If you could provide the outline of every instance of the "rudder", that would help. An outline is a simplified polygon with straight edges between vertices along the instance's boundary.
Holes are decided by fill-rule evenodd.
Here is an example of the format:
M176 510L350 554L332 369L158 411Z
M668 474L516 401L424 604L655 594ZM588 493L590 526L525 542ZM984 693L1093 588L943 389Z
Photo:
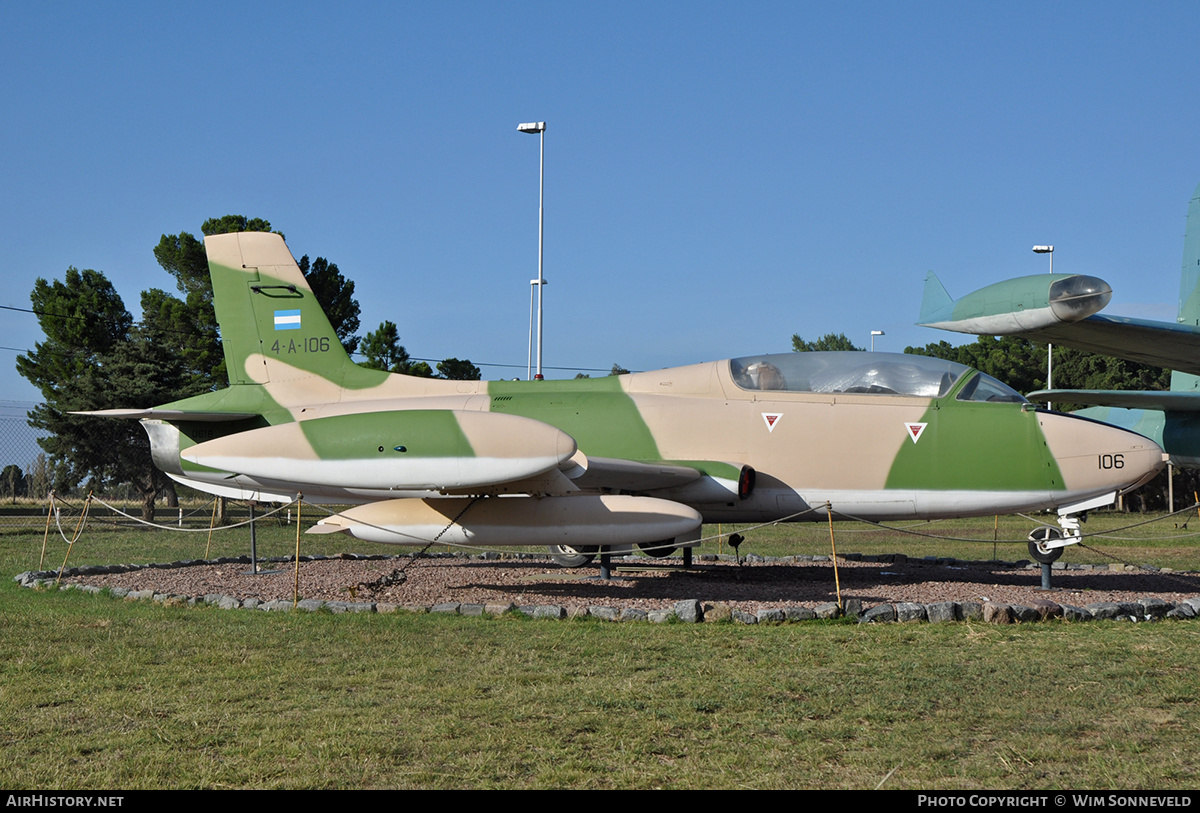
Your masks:
M1182 264L1179 309L1177 322L1184 325L1200 326L1200 184L1194 191L1189 206L1185 229L1185 237ZM1200 377L1174 371L1171 380L1171 391L1200 392Z
M954 301L942 284L934 271L930 270L927 274L925 283L918 324L928 323L939 317L939 312L951 305Z
M259 384L315 376L340 383L348 369L363 370L351 361L280 234L258 232L240 232L205 237L205 245L213 286L215 311L220 328L230 384Z

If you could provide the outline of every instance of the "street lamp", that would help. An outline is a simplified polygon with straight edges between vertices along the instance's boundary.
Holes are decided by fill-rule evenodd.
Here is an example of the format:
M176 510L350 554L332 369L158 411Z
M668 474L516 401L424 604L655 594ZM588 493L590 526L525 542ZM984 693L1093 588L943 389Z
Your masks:
M1050 268L1049 273L1053 275L1053 259L1054 245L1036 245L1031 249L1036 253L1050 255ZM1047 389L1052 389L1052 344L1048 344L1047 383ZM1052 403L1047 402L1047 408L1052 410Z
M542 367L543 341L543 287L545 283L543 271L544 196L544 136L546 128L546 122L519 123L518 128L520 132L540 135L539 203L539 239L538 262L538 278L536 282L538 287L537 306L537 365L536 380L543 380Z
M876 336L881 336L885 335L884 331L880 330L870 330L871 342L870 346L873 353L874 351L874 341Z
M534 303L534 293L535 287L546 283L544 280L532 279L530 283L529 335L529 340L527 356L527 380L532 379L532 359L533 337Z

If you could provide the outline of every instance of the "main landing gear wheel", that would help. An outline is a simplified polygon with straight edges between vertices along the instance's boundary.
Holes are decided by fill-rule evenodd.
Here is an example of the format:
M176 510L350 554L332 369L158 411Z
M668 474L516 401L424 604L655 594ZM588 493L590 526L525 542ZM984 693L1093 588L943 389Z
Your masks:
M584 546L552 545L547 547L551 558L560 567L571 568L583 567L593 561L598 550L597 546Z
M667 558L674 554L678 549L672 543L673 539L669 539L656 542L639 542L638 546L645 555L655 558Z
M1049 547L1047 543L1061 539L1065 536L1060 529L1049 526L1042 526L1030 532L1029 537L1028 548L1031 558L1042 564L1050 564L1059 559L1062 555L1064 548L1060 547Z

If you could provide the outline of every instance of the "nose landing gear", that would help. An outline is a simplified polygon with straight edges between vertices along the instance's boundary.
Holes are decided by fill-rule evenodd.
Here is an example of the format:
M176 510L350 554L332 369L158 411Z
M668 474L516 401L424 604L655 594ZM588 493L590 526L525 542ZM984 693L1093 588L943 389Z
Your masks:
M1042 565L1044 571L1055 561L1060 558L1065 547L1078 543L1082 540L1081 523L1086 520L1087 511L1111 504L1116 500L1117 493L1113 491L1084 502L1058 507L1058 528L1044 524L1030 532L1028 547L1030 557Z
M1029 533L1028 551L1031 559L1041 564L1049 565L1061 558L1065 545L1073 543L1062 541L1066 535L1062 530L1049 526L1040 526Z

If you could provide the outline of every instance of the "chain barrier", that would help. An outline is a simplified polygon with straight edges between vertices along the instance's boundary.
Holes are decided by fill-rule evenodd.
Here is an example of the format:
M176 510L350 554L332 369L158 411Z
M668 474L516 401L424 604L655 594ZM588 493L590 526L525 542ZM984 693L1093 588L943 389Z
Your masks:
M431 540L404 565L395 569L390 573L371 582L360 582L354 588L365 588L374 596L378 591L388 587L402 585L407 581L406 570L419 559L447 532L459 521L466 512L484 497L478 495L469 503ZM350 595L354 595L353 588Z

